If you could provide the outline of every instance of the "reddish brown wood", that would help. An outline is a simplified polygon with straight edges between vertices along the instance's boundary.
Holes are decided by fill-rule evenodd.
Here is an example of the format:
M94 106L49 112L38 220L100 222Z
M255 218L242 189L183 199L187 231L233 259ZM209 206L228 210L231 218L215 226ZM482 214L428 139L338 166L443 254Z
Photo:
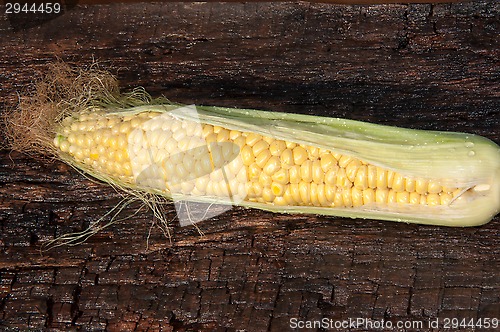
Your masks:
M60 162L52 164L4 150L0 153L0 328L10 330L22 329L64 331L69 329L123 331L216 330L287 331L292 318L307 320L331 319L337 321L355 318L422 321L425 325L437 318L500 318L500 221L498 217L483 227L460 229L314 216L292 216L235 208L199 225L205 234L201 237L196 229L172 224L171 242L153 227L147 248L146 243L153 220L151 213L143 211L131 220L121 221L80 245L40 253L41 243L64 233L82 230L118 203L121 197L112 189L81 176ZM176 102L254 108L334 116L415 128L465 131L486 136L499 144L499 4L490 0L452 4L373 5L369 6L304 3L146 3L69 6L62 16L3 16L0 23L0 111L14 105L19 91L23 91L57 57L82 67L96 59L115 72L125 89L141 85L155 95L162 94ZM124 213L131 214L137 206L131 206Z

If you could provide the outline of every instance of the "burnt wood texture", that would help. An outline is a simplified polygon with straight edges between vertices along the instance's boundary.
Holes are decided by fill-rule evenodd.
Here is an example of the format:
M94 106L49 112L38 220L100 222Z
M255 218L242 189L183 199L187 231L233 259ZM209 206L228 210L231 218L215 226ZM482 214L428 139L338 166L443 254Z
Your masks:
M341 322L350 319L423 322L422 332L438 317L440 325L445 317L461 319L500 318L500 217L485 226L463 229L317 216L293 216L236 208L199 224L203 237L195 227L180 227L172 220L170 240L156 226L151 211L142 210L133 218L118 222L77 246L41 251L41 244L65 233L83 230L121 201L120 194L61 163L32 158L5 149L0 152L0 330L163 331L288 331L295 320ZM356 5L313 3L146 3L71 5L69 1L61 15L9 14L0 17L0 111L14 106L22 92L57 58L78 66L88 66L95 59L115 73L125 90L141 85L155 96L161 95L179 103L230 106L341 117L412 128L463 131L483 135L500 144L499 1L482 1L446 4L410 4ZM337 330L370 331L363 325ZM127 208L123 215L135 213L138 203ZM174 220L173 206L166 206L167 215ZM445 330L442 324L435 331Z

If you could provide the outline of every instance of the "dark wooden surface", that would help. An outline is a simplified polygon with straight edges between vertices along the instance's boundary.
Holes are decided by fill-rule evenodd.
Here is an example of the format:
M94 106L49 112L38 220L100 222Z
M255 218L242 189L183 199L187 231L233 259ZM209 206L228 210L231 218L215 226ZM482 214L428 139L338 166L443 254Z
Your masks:
M86 179L62 163L48 163L4 150L0 154L0 329L12 330L167 331L217 330L222 331L287 331L291 319L340 321L354 319L422 321L424 331L435 318L500 318L500 217L482 227L460 229L314 216L290 216L236 208L200 224L204 237L194 228L172 225L170 241L154 226L151 212L145 211L102 232L81 245L40 252L42 243L66 232L82 230L118 203L121 197L110 188ZM254 108L342 117L414 128L465 131L483 135L500 144L499 115L500 100L499 2L482 1L457 4L430 4L358 6L302 3L252 3L75 5L57 17L0 16L0 110L14 106L20 92L56 58L86 66L96 59L115 72L125 90L141 84L154 95L163 95L177 102ZM135 212L133 205L124 214Z

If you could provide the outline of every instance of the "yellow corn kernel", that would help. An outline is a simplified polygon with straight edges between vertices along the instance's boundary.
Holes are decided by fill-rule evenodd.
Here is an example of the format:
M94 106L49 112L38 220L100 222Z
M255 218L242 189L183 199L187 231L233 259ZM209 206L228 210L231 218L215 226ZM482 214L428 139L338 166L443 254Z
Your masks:
M213 127L212 125L204 125L202 129L202 134L204 138L205 136L205 139L208 135L213 133L214 132Z
M437 194L441 192L442 190L442 186L437 183L433 182L429 182L427 191L431 194Z
M274 175L279 169L280 169L281 165L279 158L275 156L271 156L268 160L264 167L263 166L263 171L270 176Z
M336 185L337 179L337 173L339 169L340 168L336 165L335 165L332 167L326 172L325 177L325 184L332 186Z
M300 165L308 159L308 155L306 150L301 146L296 146L293 150L293 158L294 162L296 165Z
M433 206L435 206L440 204L440 196L438 194L434 193L431 193L427 195L427 204Z
M375 190L371 188L370 188L363 190L363 204L365 205L370 204L375 202Z
M382 189L378 188L375 192L375 199L376 203L384 204L388 202L388 198L389 190L387 189Z
M407 192L396 192L396 197L397 203L404 204L405 204L409 203L410 197L409 193Z
M284 150L280 156L280 160L283 168L289 168L294 165L293 154L292 150L288 148Z
M268 150L269 146L269 145L266 141L262 140L257 141L252 147L253 154L256 156L258 156L262 151L267 150Z
M271 154L268 149L261 151L259 155L256 156L255 161L259 167L263 168L271 156Z
M256 181L259 177L262 171L262 170L256 163L252 163L248 168L248 176L251 181Z
M334 195L333 205L336 207L344 207L343 194L342 190L337 190Z
M391 170L387 171L387 186L388 188L392 188L394 176L396 174L392 171Z
M328 206L331 204L326 196L325 187L326 187L323 183L317 185L317 195L318 205L321 206Z
M379 167L377 167L377 175L376 188L380 189L384 189L387 188L387 171L386 171Z
M272 182L272 178L267 174L263 172L261 172L259 176L259 180L258 180L263 186L264 187L270 187L270 186Z
M276 196L274 200L274 205L280 206L284 206L289 205L289 204L285 197L283 196Z
M318 147L310 146L308 149L308 155L311 160L314 160L319 158L320 154L320 149Z
M272 182L270 188L271 186L271 191L274 196L283 196L285 192L285 187L283 184L275 182Z
M252 187L255 197L262 197L263 193L263 189L264 189L263 185L259 182L254 182L252 186Z
M412 204L417 205L415 204L420 204L421 199L421 195L416 192L411 192L409 198L409 203Z
M310 187L310 183L308 183L301 181L299 184L299 188L300 200L298 200L304 204L309 204L311 201Z
M310 182L310 196L311 204L315 206L319 206L320 205L318 197L318 186L316 183L312 182L311 184Z
M292 183L289 185L290 191L290 195L293 199L293 201L297 204L298 202L302 202L299 186L299 184L297 183Z
M254 155L251 147L247 145L246 145L241 149L240 154L241 158L243 162L243 164L247 166L252 164L255 160L255 155Z
M338 163L339 167L344 168L346 168L353 159L352 157L344 155L341 155L339 161L338 159Z
M325 187L325 196L327 201L329 202L333 202L335 199L336 188L335 186L326 184Z
M254 133L249 133L246 137L246 144L250 146L251 147L253 147L253 145L262 139L262 136L258 134Z
M270 202L274 201L275 197L270 187L267 187L262 189L262 201L265 202Z
M287 148L286 149L286 144L284 141L280 140L275 140L269 145L269 149L272 155L280 157L282 154Z
M241 150L245 145L246 147L246 138L244 136L240 135L235 140L234 138L233 143L237 145L240 149Z
M293 197L292 194L292 185L288 185L286 189L284 194L283 195L284 200L285 198L286 204L286 205L293 206L297 203ZM297 189L298 191L298 186Z
M359 190L364 190L368 188L368 170L367 166L363 165L358 168L356 175L354 179L354 186Z
M367 179L368 187L372 189L375 189L377 186L377 167L372 165L368 165L367 170L368 176L367 174Z
M325 172L326 173L329 169L336 165L337 165L337 161L333 156L331 153L323 153L320 157L320 165L324 173Z
M361 190L355 187L353 187L351 191L351 194L352 204L354 207L358 207L363 205L363 190Z
M265 135L261 138L269 144L270 144L276 139L274 138L269 136L265 136Z
M416 189L415 180L411 178L405 178L405 191L411 193L411 192L415 192Z
M397 192L395 190L391 189L390 189L388 193L387 202L388 204L392 204L397 203Z
M351 189L345 189L341 191L342 197L342 201L344 206L351 207L353 204L351 192L352 192Z
M312 163L310 160L306 160L305 162L300 165L300 174L302 181L306 182L308 183L312 181Z
M346 170L346 175L347 177L350 182L354 182L358 170L361 165L360 161L355 159L354 159L347 165ZM340 166L340 161L339 164Z
M289 183L290 178L289 177L289 171L286 169L280 168L282 169L277 170L272 176L273 181L284 185L288 183Z
M346 173L345 168L340 168L338 172L337 173L336 180L335 184L339 187L344 188L349 188L353 185L352 184L347 177Z
M453 197L452 195L448 193L442 192L440 195L440 204L443 205L448 205L452 201Z
M405 188L405 180L403 176L399 173L395 173L394 176L391 188L397 192L403 192Z
M297 184L301 181L300 168L301 167L297 165L293 165L288 171L289 171L290 183Z
M415 190L418 194L423 195L427 193L428 183L428 181L424 179L416 179L415 184Z

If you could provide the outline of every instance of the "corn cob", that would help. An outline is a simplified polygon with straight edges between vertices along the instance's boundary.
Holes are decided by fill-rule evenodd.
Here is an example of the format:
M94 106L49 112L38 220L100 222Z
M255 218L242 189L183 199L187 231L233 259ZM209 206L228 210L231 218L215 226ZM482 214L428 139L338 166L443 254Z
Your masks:
M469 134L421 131L383 126L342 119L214 107L199 107L194 111L171 104L116 109L96 108L79 112L65 118L57 129L54 144L62 158L97 177L124 187L178 199L234 204L278 212L323 214L453 226L471 226L486 223L500 210L500 151L498 146L485 138Z
M109 73L94 66L85 70L74 69L61 62L50 66L46 79L37 82L35 94L22 99L17 109L4 114L1 121L11 148L22 152L54 156L105 182L118 187L145 201L162 220L155 204L157 197L164 197L178 201L187 200L211 203L233 204L277 212L306 213L389 220L451 226L471 226L483 224L492 219L500 210L500 149L496 144L485 138L471 134L412 130L341 119L217 107L185 108L163 100L153 100L140 88L128 94L120 94L117 80ZM74 236L63 237L69 242L86 237L105 226L99 225Z

